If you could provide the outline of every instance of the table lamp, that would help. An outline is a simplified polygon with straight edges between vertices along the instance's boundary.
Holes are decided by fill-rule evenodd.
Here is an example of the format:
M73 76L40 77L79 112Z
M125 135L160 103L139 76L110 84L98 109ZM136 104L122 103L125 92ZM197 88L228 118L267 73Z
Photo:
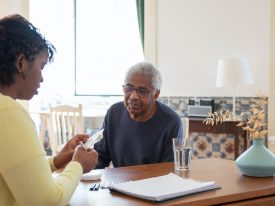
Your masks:
M216 86L219 87L232 87L233 89L233 110L232 112L233 116L234 121L236 117L235 106L236 88L239 86L248 85L252 85L254 82L250 68L249 64L247 60L242 58L229 58L227 59L222 59L218 61L218 69L217 73Z

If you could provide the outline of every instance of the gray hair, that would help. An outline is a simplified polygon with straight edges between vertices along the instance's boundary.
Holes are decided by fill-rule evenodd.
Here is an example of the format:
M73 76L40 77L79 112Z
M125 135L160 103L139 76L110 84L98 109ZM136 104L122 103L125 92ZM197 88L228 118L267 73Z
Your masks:
M144 61L142 62L140 62L134 65L129 68L126 74L125 80L125 84L127 84L128 81L130 77L131 77L134 75L143 75L149 78L150 79L152 88L156 90L160 90L162 82L162 78L160 72L156 69L154 65L148 62Z

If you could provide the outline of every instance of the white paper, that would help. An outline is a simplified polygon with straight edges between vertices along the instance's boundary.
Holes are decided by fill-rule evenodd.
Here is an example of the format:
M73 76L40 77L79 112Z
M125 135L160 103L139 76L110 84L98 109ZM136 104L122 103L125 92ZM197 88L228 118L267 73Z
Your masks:
M82 174L81 179L82 180L96 180L101 179L101 172L97 170L93 170L88 173L86 173Z
M149 200L157 201L161 201L177 197L191 194L218 188L214 181L206 182L202 182L190 179L185 179L178 176L170 172L168 175L145 179L141 180L122 183L112 185L110 188L111 189L130 195L141 198Z

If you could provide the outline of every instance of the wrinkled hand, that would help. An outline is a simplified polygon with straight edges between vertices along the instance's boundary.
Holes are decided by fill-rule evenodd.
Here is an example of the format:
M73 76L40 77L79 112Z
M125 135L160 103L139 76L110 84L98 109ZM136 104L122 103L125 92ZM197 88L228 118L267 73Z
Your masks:
M86 151L82 146L78 146L75 150L75 151L73 155L72 160L75 161L79 162L82 166L83 170L83 174L84 173L90 172L93 168L95 168L98 162L98 153L95 151L97 150L89 149Z
M54 159L54 164L57 169L61 169L65 167L67 163L68 164L71 161L76 148L80 143L82 140L82 142L86 142L89 137L89 135L87 134L77 134L77 135L70 139L63 148L60 153L55 156Z

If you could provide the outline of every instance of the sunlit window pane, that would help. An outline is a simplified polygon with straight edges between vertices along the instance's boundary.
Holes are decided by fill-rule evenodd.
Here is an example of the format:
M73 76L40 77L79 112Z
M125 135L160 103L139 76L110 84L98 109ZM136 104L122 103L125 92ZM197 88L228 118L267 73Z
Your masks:
M132 65L144 59L138 28L136 5L136 0L50 0L46 1L42 0L29 0L30 8L30 19L33 24L38 27L41 31L57 48L57 53L53 64L46 67L43 73L45 82L39 90L39 94L44 95L53 94L74 95L75 93L78 95L122 95L122 88L125 72Z
M76 93L85 95L89 94L96 95L121 95L125 72L130 66L144 59L138 28L137 16L135 0L77 0L76 9L76 64Z
M44 81L39 89L39 95L52 95L57 94L70 95L74 95L74 26L74 0L46 0L29 0L30 10L29 8L30 15L29 17L31 22L40 29L41 33L52 43L53 43L57 50L53 63L48 65L43 69L43 73Z

